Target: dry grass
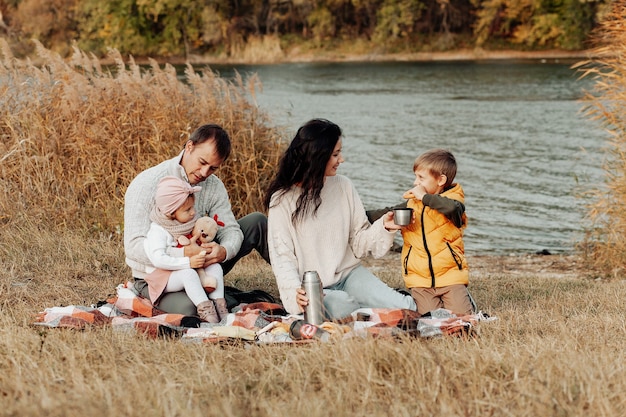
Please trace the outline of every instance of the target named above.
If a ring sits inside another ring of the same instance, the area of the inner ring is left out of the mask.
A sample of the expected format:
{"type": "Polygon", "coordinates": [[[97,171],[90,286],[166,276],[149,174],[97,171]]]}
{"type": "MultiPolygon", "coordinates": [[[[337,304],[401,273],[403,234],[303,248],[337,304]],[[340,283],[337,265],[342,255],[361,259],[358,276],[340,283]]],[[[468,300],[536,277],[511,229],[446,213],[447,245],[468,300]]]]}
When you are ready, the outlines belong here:
{"type": "Polygon", "coordinates": [[[623,23],[626,18],[626,0],[613,1],[611,12],[606,18],[595,35],[595,42],[598,46],[594,52],[595,59],[579,63],[582,76],[591,77],[595,80],[594,89],[585,96],[586,114],[590,119],[600,122],[607,132],[607,158],[604,166],[605,174],[605,188],[588,191],[588,218],[590,222],[586,240],[580,244],[592,266],[605,272],[606,275],[623,276],[626,262],[626,213],[623,208],[626,201],[626,113],[623,106],[626,101],[626,28],[623,23]]]}
{"type": "Polygon", "coordinates": [[[154,61],[149,68],[141,68],[130,58],[127,63],[113,50],[110,57],[115,63],[114,68],[103,68],[100,61],[77,49],[68,62],[38,44],[39,65],[14,58],[4,40],[0,40],[3,57],[0,67],[0,174],[3,179],[0,189],[1,222],[21,221],[22,215],[63,226],[81,222],[82,229],[114,232],[122,227],[122,208],[125,189],[138,172],[178,153],[192,131],[201,124],[214,123],[222,125],[231,135],[234,155],[220,171],[233,201],[235,214],[239,216],[262,208],[262,195],[284,145],[284,136],[251,101],[261,82],[255,77],[227,82],[208,69],[197,72],[189,65],[182,80],[170,64],[160,68],[154,61]]]}
{"type": "MultiPolygon", "coordinates": [[[[5,229],[1,235],[0,286],[0,393],[3,405],[0,415],[40,416],[119,415],[137,416],[152,415],[280,416],[284,415],[393,416],[439,415],[448,416],[493,415],[616,416],[626,407],[626,359],[623,346],[626,342],[625,281],[594,281],[579,275],[553,279],[527,270],[523,275],[491,271],[484,258],[475,260],[482,265],[472,278],[472,290],[482,309],[498,317],[498,321],[482,324],[476,338],[347,340],[337,343],[300,346],[214,345],[185,343],[178,339],[148,339],[141,336],[113,332],[110,327],[96,327],[83,331],[39,328],[30,325],[36,313],[46,307],[74,304],[87,305],[106,298],[118,283],[129,279],[119,239],[94,238],[86,241],[68,231],[53,233],[31,224],[20,230],[5,229]]],[[[227,277],[227,283],[245,289],[260,288],[277,293],[270,267],[253,256],[241,262],[227,277]]],[[[367,260],[383,280],[394,286],[400,284],[398,253],[379,261],[367,260]]]]}
{"type": "MultiPolygon", "coordinates": [[[[225,125],[235,140],[234,156],[222,173],[239,214],[258,208],[258,198],[281,146],[280,134],[245,98],[243,80],[231,85],[209,72],[189,73],[182,84],[171,67],[153,67],[147,72],[113,54],[119,65],[112,74],[78,50],[69,64],[40,47],[41,66],[13,59],[4,46],[0,75],[0,284],[0,416],[158,415],[163,416],[280,416],[285,415],[388,416],[440,415],[445,416],[616,416],[626,410],[626,345],[624,280],[595,281],[575,273],[559,277],[531,267],[513,275],[510,261],[497,262],[497,268],[482,265],[472,277],[471,290],[481,308],[500,320],[482,325],[476,338],[346,340],[338,343],[299,346],[213,345],[185,343],[177,339],[152,339],[114,332],[110,327],[96,327],[81,331],[32,327],[36,313],[49,306],[88,305],[105,299],[131,275],[124,262],[121,234],[122,197],[127,184],[137,172],[176,153],[193,127],[209,121],[225,125]]],[[[239,264],[227,277],[227,284],[244,289],[260,288],[277,295],[276,285],[269,266],[252,256],[239,264]]],[[[402,285],[396,253],[383,261],[368,261],[383,280],[394,286],[402,285]]]]}

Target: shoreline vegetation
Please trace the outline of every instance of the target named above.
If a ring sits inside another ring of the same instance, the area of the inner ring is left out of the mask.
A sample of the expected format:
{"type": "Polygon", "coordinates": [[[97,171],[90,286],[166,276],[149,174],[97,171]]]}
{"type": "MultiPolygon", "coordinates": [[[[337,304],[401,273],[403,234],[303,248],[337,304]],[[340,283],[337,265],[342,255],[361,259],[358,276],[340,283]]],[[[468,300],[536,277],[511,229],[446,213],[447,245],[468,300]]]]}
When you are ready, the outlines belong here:
{"type": "MultiPolygon", "coordinates": [[[[574,51],[556,49],[550,50],[521,51],[512,49],[502,50],[488,50],[480,48],[434,52],[370,53],[355,53],[336,51],[299,52],[298,50],[275,55],[267,56],[260,55],[253,59],[244,56],[238,57],[207,56],[190,55],[187,59],[178,57],[132,57],[135,62],[142,65],[149,64],[151,59],[161,64],[183,65],[188,63],[194,65],[276,65],[292,63],[321,63],[362,62],[456,62],[489,61],[527,61],[553,63],[572,63],[592,59],[596,56],[597,51],[591,49],[574,51]]],[[[100,60],[104,65],[113,63],[110,58],[105,57],[100,60]]]]}
{"type": "MultiPolygon", "coordinates": [[[[588,47],[587,40],[614,7],[611,0],[582,1],[578,0],[547,1],[522,0],[263,0],[220,1],[216,0],[188,1],[176,0],[53,0],[15,0],[0,6],[0,36],[7,38],[19,57],[29,56],[34,51],[30,39],[37,39],[48,48],[65,56],[71,55],[72,44],[103,57],[111,47],[125,56],[186,57],[178,62],[206,61],[225,60],[229,62],[268,63],[294,59],[321,59],[319,51],[333,51],[334,56],[324,58],[334,60],[354,54],[365,56],[375,52],[452,51],[464,48],[539,50],[546,49],[580,50],[588,47]]],[[[175,58],[163,58],[172,63],[175,58]]]]}

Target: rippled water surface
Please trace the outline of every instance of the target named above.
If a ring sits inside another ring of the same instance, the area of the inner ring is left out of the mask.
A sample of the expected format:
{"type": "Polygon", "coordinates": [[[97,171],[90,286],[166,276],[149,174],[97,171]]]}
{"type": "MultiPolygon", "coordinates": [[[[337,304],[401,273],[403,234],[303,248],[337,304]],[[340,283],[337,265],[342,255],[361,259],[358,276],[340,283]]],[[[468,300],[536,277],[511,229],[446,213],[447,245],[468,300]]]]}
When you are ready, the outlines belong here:
{"type": "Polygon", "coordinates": [[[582,90],[591,88],[591,81],[580,81],[576,72],[567,64],[499,62],[495,63],[371,63],[289,64],[266,66],[212,66],[224,77],[232,76],[234,68],[242,75],[257,73],[264,87],[256,101],[277,123],[288,126],[292,136],[300,125],[314,117],[328,118],[342,127],[344,134],[344,162],[338,171],[353,180],[366,208],[379,208],[400,202],[403,191],[411,187],[413,159],[420,153],[435,146],[447,148],[455,154],[458,164],[457,180],[464,187],[469,221],[465,239],[467,253],[496,254],[534,252],[546,249],[554,253],[571,251],[582,231],[583,203],[575,194],[579,187],[599,183],[602,177],[600,167],[605,136],[602,130],[580,114],[582,90]]]}

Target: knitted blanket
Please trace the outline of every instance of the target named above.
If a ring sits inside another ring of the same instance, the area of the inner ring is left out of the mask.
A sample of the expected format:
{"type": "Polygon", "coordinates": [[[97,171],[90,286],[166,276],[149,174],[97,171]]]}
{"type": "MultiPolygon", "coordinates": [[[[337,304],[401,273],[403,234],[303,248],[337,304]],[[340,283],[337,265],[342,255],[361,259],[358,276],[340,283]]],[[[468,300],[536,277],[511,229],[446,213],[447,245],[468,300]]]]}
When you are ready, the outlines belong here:
{"type": "MultiPolygon", "coordinates": [[[[50,307],[37,314],[34,325],[55,328],[83,329],[89,326],[110,325],[115,331],[140,334],[148,337],[175,336],[186,342],[207,343],[240,341],[252,343],[292,343],[315,342],[320,339],[300,341],[292,339],[289,333],[290,324],[297,320],[302,320],[302,316],[288,315],[280,304],[265,302],[241,304],[233,308],[231,313],[218,324],[203,323],[196,317],[165,313],[154,307],[149,300],[137,295],[132,289],[132,282],[116,287],[116,295],[98,305],[82,306],[50,307]]],[[[458,335],[473,335],[478,322],[496,320],[481,313],[459,317],[444,309],[436,310],[429,317],[419,316],[414,310],[363,308],[353,312],[351,317],[339,323],[327,322],[318,327],[330,334],[329,341],[355,337],[393,337],[403,335],[427,337],[458,335]]]]}

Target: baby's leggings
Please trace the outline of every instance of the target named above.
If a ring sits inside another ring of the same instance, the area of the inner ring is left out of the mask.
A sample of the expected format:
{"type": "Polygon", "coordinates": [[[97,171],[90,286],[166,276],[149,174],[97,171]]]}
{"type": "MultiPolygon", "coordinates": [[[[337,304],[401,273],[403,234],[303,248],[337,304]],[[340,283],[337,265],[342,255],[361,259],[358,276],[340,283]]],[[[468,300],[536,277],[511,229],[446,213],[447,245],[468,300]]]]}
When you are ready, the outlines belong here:
{"type": "Polygon", "coordinates": [[[219,264],[214,264],[204,269],[208,275],[215,277],[217,281],[217,287],[208,297],[202,286],[197,272],[193,269],[187,269],[172,271],[165,289],[166,293],[182,291],[184,289],[186,294],[196,306],[201,303],[208,300],[208,298],[215,299],[224,297],[224,286],[222,269],[219,264]]]}

